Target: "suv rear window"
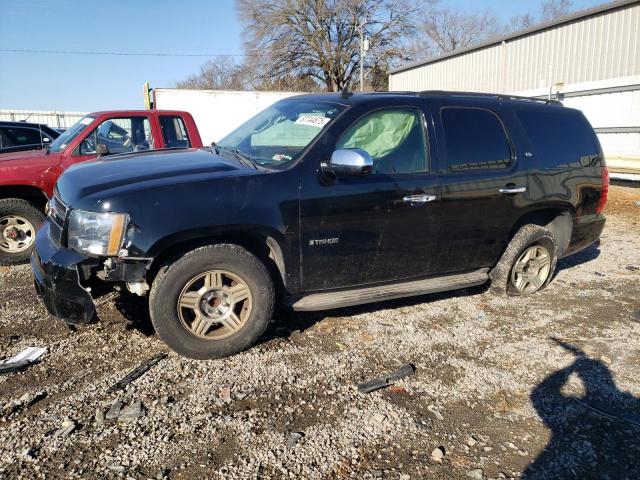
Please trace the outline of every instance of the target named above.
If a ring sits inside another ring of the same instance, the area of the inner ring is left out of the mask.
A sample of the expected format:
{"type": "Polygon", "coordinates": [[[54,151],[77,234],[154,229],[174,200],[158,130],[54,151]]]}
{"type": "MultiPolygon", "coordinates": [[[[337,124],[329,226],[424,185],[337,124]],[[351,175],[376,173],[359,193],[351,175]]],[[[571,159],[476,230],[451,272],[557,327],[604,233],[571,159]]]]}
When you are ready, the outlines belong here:
{"type": "Polygon", "coordinates": [[[39,131],[31,128],[13,127],[8,127],[10,128],[5,128],[5,132],[11,139],[14,145],[37,145],[41,144],[41,137],[39,131]]]}
{"type": "Polygon", "coordinates": [[[165,146],[168,148],[187,148],[191,146],[183,119],[177,116],[160,116],[160,123],[165,146]]]}
{"type": "Polygon", "coordinates": [[[505,168],[509,165],[511,157],[511,150],[503,127],[497,115],[488,110],[478,108],[460,107],[446,107],[441,110],[441,116],[444,133],[446,150],[446,170],[450,172],[464,170],[505,168]]]}
{"type": "Polygon", "coordinates": [[[536,155],[548,167],[557,167],[586,166],[592,164],[595,159],[600,158],[594,138],[594,133],[584,117],[579,113],[568,110],[560,111],[520,110],[516,114],[527,133],[533,145],[536,155]]]}

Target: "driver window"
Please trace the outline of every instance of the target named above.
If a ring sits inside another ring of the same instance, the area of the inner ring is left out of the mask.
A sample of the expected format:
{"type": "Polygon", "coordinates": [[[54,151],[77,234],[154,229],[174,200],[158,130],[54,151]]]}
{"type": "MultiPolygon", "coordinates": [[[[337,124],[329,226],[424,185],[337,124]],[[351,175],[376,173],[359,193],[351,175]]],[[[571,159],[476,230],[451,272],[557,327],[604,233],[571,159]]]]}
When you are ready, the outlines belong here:
{"type": "Polygon", "coordinates": [[[107,120],[101,123],[80,145],[80,155],[95,154],[97,144],[103,144],[107,146],[110,154],[133,152],[154,149],[150,123],[147,117],[132,117],[130,118],[116,118],[107,120]]]}
{"type": "Polygon", "coordinates": [[[374,166],[373,174],[394,174],[424,172],[428,171],[427,151],[421,113],[414,109],[398,109],[379,110],[364,116],[355,122],[342,136],[336,144],[336,149],[360,148],[368,152],[372,158],[374,166]]]}

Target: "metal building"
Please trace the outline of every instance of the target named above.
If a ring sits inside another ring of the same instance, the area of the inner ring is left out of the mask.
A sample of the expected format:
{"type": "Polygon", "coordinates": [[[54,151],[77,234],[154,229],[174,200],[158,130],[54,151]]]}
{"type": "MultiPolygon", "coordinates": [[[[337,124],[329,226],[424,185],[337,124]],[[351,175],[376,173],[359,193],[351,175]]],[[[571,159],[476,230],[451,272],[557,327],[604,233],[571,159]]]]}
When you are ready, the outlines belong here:
{"type": "Polygon", "coordinates": [[[428,60],[407,65],[391,71],[388,89],[398,91],[449,90],[502,93],[561,99],[565,105],[583,110],[598,133],[610,168],[622,178],[640,178],[640,0],[619,0],[572,14],[467,48],[451,52],[428,60]]]}

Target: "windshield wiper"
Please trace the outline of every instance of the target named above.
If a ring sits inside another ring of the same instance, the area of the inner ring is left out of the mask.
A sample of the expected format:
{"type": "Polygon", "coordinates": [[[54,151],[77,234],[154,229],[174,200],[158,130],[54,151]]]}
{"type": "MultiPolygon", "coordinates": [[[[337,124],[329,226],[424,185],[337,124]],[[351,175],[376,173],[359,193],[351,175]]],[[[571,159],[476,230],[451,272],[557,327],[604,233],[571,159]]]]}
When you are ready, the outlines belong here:
{"type": "Polygon", "coordinates": [[[220,150],[221,151],[225,151],[230,153],[241,163],[246,166],[251,167],[257,170],[258,168],[255,163],[251,161],[249,157],[238,149],[235,149],[227,147],[220,146],[216,146],[216,151],[220,150]]]}

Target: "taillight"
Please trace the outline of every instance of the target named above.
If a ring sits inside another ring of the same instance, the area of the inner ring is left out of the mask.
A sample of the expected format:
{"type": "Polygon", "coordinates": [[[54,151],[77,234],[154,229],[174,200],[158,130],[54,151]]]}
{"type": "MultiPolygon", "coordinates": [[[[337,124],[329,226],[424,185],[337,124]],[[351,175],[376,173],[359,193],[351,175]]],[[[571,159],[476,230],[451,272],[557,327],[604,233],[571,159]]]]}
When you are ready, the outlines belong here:
{"type": "Polygon", "coordinates": [[[602,172],[602,185],[600,197],[598,205],[596,211],[599,214],[603,212],[607,202],[610,180],[609,172],[607,167],[603,167],[602,172]]]}

